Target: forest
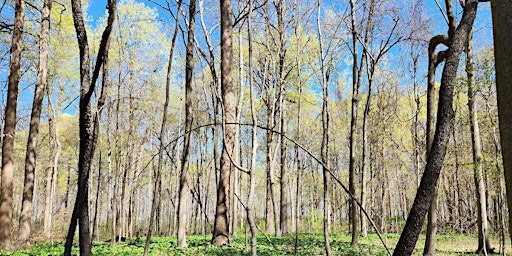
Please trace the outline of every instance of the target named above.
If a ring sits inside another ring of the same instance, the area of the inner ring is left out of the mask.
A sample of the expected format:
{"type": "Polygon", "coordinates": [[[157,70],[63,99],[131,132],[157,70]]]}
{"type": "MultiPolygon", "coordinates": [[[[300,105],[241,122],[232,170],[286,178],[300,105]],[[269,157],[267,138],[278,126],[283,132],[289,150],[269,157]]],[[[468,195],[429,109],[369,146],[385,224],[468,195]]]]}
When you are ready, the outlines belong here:
{"type": "Polygon", "coordinates": [[[235,0],[89,0],[3,0],[0,6],[0,114],[1,120],[0,255],[405,255],[512,254],[512,79],[512,2],[508,0],[235,0]]]}

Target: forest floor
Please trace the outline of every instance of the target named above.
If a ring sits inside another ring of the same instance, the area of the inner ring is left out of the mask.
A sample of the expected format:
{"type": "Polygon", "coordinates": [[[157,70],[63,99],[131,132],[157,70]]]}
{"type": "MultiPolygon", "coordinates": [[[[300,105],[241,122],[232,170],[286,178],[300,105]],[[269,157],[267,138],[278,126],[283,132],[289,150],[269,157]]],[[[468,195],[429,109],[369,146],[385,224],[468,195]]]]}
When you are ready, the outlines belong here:
{"type": "MultiPolygon", "coordinates": [[[[176,249],[176,239],[168,237],[153,237],[149,255],[250,255],[250,237],[240,236],[235,237],[230,245],[220,248],[209,245],[210,236],[195,236],[187,237],[188,249],[176,249]]],[[[371,234],[364,238],[359,238],[360,245],[356,250],[350,246],[350,235],[343,233],[334,233],[330,235],[332,255],[387,255],[386,251],[376,234],[371,234]]],[[[473,255],[477,245],[477,238],[469,236],[456,234],[438,235],[436,245],[437,255],[473,255]]],[[[93,255],[143,255],[145,240],[141,238],[132,238],[112,246],[106,242],[93,242],[93,255]]],[[[293,234],[279,238],[269,237],[272,243],[264,236],[258,236],[258,255],[294,255],[295,236],[293,234]]],[[[299,244],[297,250],[297,255],[324,255],[323,233],[304,233],[299,235],[299,244]]],[[[64,242],[40,242],[34,243],[31,249],[11,251],[0,251],[0,255],[62,255],[64,242]]],[[[394,246],[399,238],[399,234],[386,234],[382,236],[389,247],[394,246]]],[[[425,236],[421,235],[413,255],[421,255],[425,236]]],[[[498,240],[492,240],[491,244],[498,252],[499,244],[498,240]]],[[[78,248],[74,247],[72,253],[78,255],[78,248]]],[[[512,254],[512,250],[508,247],[507,254],[512,254]]]]}

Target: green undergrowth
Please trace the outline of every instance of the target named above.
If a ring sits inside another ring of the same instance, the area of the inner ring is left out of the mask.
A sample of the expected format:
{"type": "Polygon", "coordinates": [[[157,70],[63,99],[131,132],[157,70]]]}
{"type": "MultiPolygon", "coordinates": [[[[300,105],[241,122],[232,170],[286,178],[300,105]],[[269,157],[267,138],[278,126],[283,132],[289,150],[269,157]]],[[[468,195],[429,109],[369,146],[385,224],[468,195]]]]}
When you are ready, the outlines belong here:
{"type": "MultiPolygon", "coordinates": [[[[176,249],[176,239],[173,237],[153,237],[151,245],[149,255],[250,255],[250,237],[247,237],[247,246],[245,236],[238,236],[233,238],[231,244],[221,247],[212,246],[210,242],[211,235],[205,236],[191,236],[187,237],[188,248],[184,249],[176,249]]],[[[129,238],[113,246],[106,242],[94,242],[92,249],[93,255],[142,255],[144,250],[145,238],[129,238]]],[[[386,255],[385,250],[376,245],[362,244],[357,249],[350,247],[350,236],[345,234],[331,234],[331,249],[334,255],[386,255]]],[[[258,255],[294,255],[294,249],[295,239],[294,234],[277,238],[272,236],[267,238],[262,235],[257,238],[257,249],[258,255]]],[[[324,254],[324,248],[323,235],[320,233],[308,233],[306,234],[300,234],[297,250],[297,255],[320,255],[324,254]]],[[[11,255],[15,256],[28,255],[62,255],[63,251],[64,242],[46,242],[44,243],[36,243],[29,249],[10,251],[11,252],[0,251],[0,255],[11,255]]],[[[73,247],[73,254],[78,255],[78,246],[73,247]]]]}
{"type": "MultiPolygon", "coordinates": [[[[221,247],[212,246],[210,243],[211,235],[204,236],[197,235],[187,237],[188,248],[184,249],[177,249],[175,237],[153,237],[149,255],[250,255],[250,236],[246,237],[242,235],[234,237],[231,244],[221,247]]],[[[345,233],[330,233],[331,249],[332,255],[388,255],[377,235],[371,234],[364,238],[359,239],[360,245],[356,248],[350,246],[351,236],[345,233]]],[[[257,239],[257,249],[258,255],[295,255],[295,236],[293,234],[277,238],[272,236],[267,237],[260,235],[257,239]]],[[[94,242],[92,249],[93,255],[142,255],[144,250],[145,238],[130,238],[113,246],[106,242],[94,242]]],[[[456,247],[464,245],[471,245],[473,238],[461,235],[438,235],[436,246],[440,255],[453,255],[468,254],[472,248],[456,247]]],[[[301,233],[299,237],[299,243],[297,249],[297,255],[325,255],[323,233],[301,233]]],[[[62,255],[64,242],[54,242],[34,243],[30,249],[10,251],[0,251],[0,255],[62,255]]],[[[387,234],[382,237],[389,247],[393,247],[400,236],[397,234],[387,234]]],[[[420,256],[425,237],[421,235],[414,254],[420,256]]],[[[76,239],[72,255],[79,255],[76,239]]]]}

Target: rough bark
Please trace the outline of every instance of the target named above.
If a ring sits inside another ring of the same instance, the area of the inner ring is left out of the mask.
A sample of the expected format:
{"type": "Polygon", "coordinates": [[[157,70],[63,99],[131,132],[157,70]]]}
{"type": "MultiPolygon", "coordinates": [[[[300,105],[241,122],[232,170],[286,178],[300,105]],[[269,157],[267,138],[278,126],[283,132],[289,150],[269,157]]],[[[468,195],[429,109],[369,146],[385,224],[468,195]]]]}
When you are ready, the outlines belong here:
{"type": "MultiPolygon", "coordinates": [[[[435,101],[435,70],[440,63],[445,60],[445,52],[435,53],[435,48],[440,44],[445,44],[447,47],[451,42],[456,25],[453,13],[452,0],[446,0],[445,3],[448,16],[448,36],[440,35],[431,39],[429,43],[429,61],[427,95],[427,129],[426,133],[427,147],[426,151],[428,156],[432,144],[434,131],[435,101]]],[[[428,212],[428,220],[426,237],[423,255],[435,255],[435,238],[437,231],[437,204],[438,198],[437,194],[438,192],[436,188],[433,193],[434,193],[428,212]]]]}
{"type": "Polygon", "coordinates": [[[178,215],[178,233],[177,231],[178,248],[182,248],[186,247],[186,232],[189,220],[188,217],[188,205],[190,196],[189,179],[188,175],[190,148],[191,132],[193,120],[192,103],[193,105],[193,86],[194,50],[195,12],[196,14],[196,0],[192,0],[189,5],[189,21],[186,50],[185,89],[185,131],[183,152],[181,162],[181,168],[179,190],[178,215]]]}
{"type": "Polygon", "coordinates": [[[48,56],[48,47],[49,37],[50,19],[52,0],[45,0],[41,13],[40,35],[39,42],[39,57],[38,72],[36,80],[36,84],[32,109],[27,145],[27,149],[25,161],[25,174],[23,196],[18,238],[18,242],[22,245],[28,245],[31,231],[31,222],[33,211],[32,205],[34,188],[34,183],[36,164],[36,156],[39,129],[40,117],[42,109],[42,104],[44,96],[44,91],[46,87],[48,56]]]}
{"type": "MultiPolygon", "coordinates": [[[[79,227],[79,246],[81,255],[91,255],[91,240],[89,224],[88,186],[89,180],[89,176],[95,149],[99,126],[99,116],[92,113],[91,101],[102,64],[105,56],[108,56],[109,43],[115,17],[116,7],[116,0],[108,0],[108,16],[107,25],[102,35],[95,66],[91,78],[90,73],[90,67],[89,46],[84,21],[81,4],[81,0],[72,0],[72,7],[73,19],[80,53],[79,57],[80,61],[80,92],[79,115],[79,131],[80,135],[78,169],[78,190],[64,249],[64,255],[71,255],[72,245],[77,222],[79,227]]],[[[99,108],[104,104],[106,88],[102,88],[101,96],[97,103],[99,108]]]]}
{"type": "MultiPolygon", "coordinates": [[[[428,56],[429,60],[428,64],[427,93],[427,113],[426,136],[426,153],[428,157],[432,145],[435,128],[435,115],[436,111],[435,106],[435,75],[436,69],[440,63],[444,61],[446,56],[444,51],[436,54],[435,51],[436,47],[440,44],[444,44],[445,46],[449,46],[451,40],[456,26],[453,11],[452,0],[445,0],[446,9],[448,16],[448,36],[442,35],[435,36],[429,41],[428,56]]],[[[433,192],[433,198],[430,204],[428,212],[428,219],[425,243],[423,254],[426,255],[435,255],[435,239],[437,231],[437,211],[438,191],[436,188],[433,192]]]]}
{"type": "Polygon", "coordinates": [[[223,148],[221,157],[219,182],[217,188],[217,198],[214,227],[212,241],[219,246],[230,242],[229,233],[229,218],[228,214],[229,210],[229,194],[234,191],[229,191],[229,179],[234,171],[234,167],[230,159],[233,154],[236,130],[236,111],[232,67],[232,53],[233,55],[232,40],[233,29],[232,22],[232,8],[230,0],[220,0],[221,28],[221,90],[224,114],[223,119],[224,136],[223,137],[223,148]]]}
{"type": "Polygon", "coordinates": [[[18,86],[21,75],[20,66],[21,53],[23,48],[22,43],[24,24],[24,0],[16,0],[15,8],[14,27],[10,60],[10,68],[8,82],[7,104],[5,109],[4,122],[4,136],[2,146],[2,161],[0,207],[0,248],[5,249],[10,249],[11,245],[11,237],[13,206],[13,183],[14,161],[14,144],[16,128],[16,123],[18,95],[18,86]]]}
{"type": "MultiPolygon", "coordinates": [[[[499,123],[502,151],[506,188],[506,195],[508,208],[512,210],[512,48],[509,46],[512,45],[512,34],[509,33],[512,26],[512,6],[508,0],[491,0],[492,15],[493,23],[494,47],[498,107],[499,123]]],[[[509,227],[512,225],[512,211],[509,211],[509,227]]],[[[512,229],[509,228],[509,234],[512,238],[512,229]]]]}
{"type": "Polygon", "coordinates": [[[394,255],[411,255],[413,251],[426,214],[434,194],[441,169],[454,120],[454,113],[452,104],[453,100],[453,92],[460,56],[476,16],[478,0],[470,0],[465,4],[463,15],[460,23],[454,33],[452,42],[448,50],[444,68],[442,74],[438,108],[436,130],[430,152],[427,158],[427,164],[405,226],[395,249],[394,255]]]}

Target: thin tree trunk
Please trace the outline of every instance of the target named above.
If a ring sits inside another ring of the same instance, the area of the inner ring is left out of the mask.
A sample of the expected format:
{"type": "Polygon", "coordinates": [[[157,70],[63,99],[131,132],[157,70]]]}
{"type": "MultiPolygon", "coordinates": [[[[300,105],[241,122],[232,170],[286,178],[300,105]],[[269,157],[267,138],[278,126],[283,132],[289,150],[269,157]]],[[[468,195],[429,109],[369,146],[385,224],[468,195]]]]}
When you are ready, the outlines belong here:
{"type": "Polygon", "coordinates": [[[486,187],[484,183],[482,164],[482,153],[477,110],[475,105],[476,101],[475,96],[475,83],[474,74],[472,40],[473,32],[470,31],[466,44],[465,50],[466,52],[466,68],[468,92],[468,104],[470,119],[470,124],[472,144],[473,154],[474,180],[476,188],[478,215],[477,221],[478,227],[478,247],[477,252],[483,252],[484,254],[491,253],[493,250],[489,244],[488,230],[486,196],[486,187]]]}
{"type": "Polygon", "coordinates": [[[255,172],[256,168],[256,161],[258,144],[257,129],[257,116],[255,106],[255,94],[253,88],[253,72],[252,59],[253,55],[252,42],[252,18],[253,0],[249,0],[249,11],[247,19],[248,47],[248,67],[249,79],[250,101],[251,106],[252,128],[252,143],[251,166],[249,176],[249,189],[248,200],[246,209],[247,213],[247,217],[251,234],[251,256],[257,256],[257,249],[256,245],[257,241],[257,232],[254,211],[255,208],[254,201],[256,182],[255,172]]]}
{"type": "MultiPolygon", "coordinates": [[[[178,0],[178,7],[176,15],[174,31],[172,36],[166,78],[165,100],[163,108],[163,114],[161,128],[159,138],[160,143],[159,148],[157,171],[154,185],[153,198],[150,215],[148,231],[146,235],[146,241],[144,251],[144,256],[148,254],[149,248],[150,243],[153,230],[154,217],[158,200],[161,193],[157,193],[160,188],[160,180],[161,172],[163,164],[163,155],[165,147],[165,142],[164,137],[166,132],[167,118],[168,107],[170,98],[170,87],[171,81],[172,63],[174,54],[175,44],[178,32],[179,20],[180,15],[181,11],[182,0],[178,0]]],[[[171,182],[172,180],[172,172],[171,174],[171,182]]]]}
{"type": "MultiPolygon", "coordinates": [[[[351,114],[350,132],[349,141],[349,192],[354,196],[356,193],[356,135],[358,111],[358,105],[360,98],[359,94],[362,77],[363,66],[366,59],[366,52],[364,49],[361,58],[360,66],[358,63],[357,45],[358,39],[356,24],[356,11],[355,0],[350,0],[351,12],[352,51],[352,73],[352,91],[351,114]]],[[[358,245],[358,223],[357,204],[355,199],[351,197],[350,200],[350,225],[352,232],[351,244],[354,246],[358,245]]]]}
{"type": "Polygon", "coordinates": [[[48,47],[49,37],[50,19],[52,0],[46,0],[41,11],[40,40],[39,38],[39,64],[35,90],[28,137],[25,164],[25,178],[24,185],[22,206],[19,229],[18,242],[23,246],[29,245],[29,239],[31,231],[31,221],[33,213],[33,209],[32,205],[34,188],[34,181],[36,165],[37,147],[40,118],[44,93],[46,87],[48,56],[48,47]]]}
{"type": "Polygon", "coordinates": [[[2,163],[0,201],[0,249],[11,249],[11,237],[13,206],[13,183],[14,161],[14,146],[16,127],[16,120],[18,100],[18,86],[21,75],[20,66],[20,61],[23,44],[22,40],[24,23],[24,0],[16,0],[14,23],[14,31],[12,39],[12,44],[10,60],[10,68],[8,80],[8,88],[7,103],[5,111],[4,131],[4,135],[2,146],[2,163]]]}
{"type": "MultiPolygon", "coordinates": [[[[102,152],[101,149],[99,153],[98,166],[97,186],[96,189],[95,202],[94,215],[92,225],[91,243],[95,240],[97,235],[98,218],[98,209],[100,193],[101,180],[102,160],[102,152]]],[[[101,139],[100,141],[100,149],[101,147],[101,139]]]]}
{"type": "MultiPolygon", "coordinates": [[[[299,236],[300,206],[301,190],[300,177],[302,174],[302,165],[300,157],[299,149],[298,145],[295,145],[295,157],[297,169],[296,178],[296,184],[295,207],[295,235],[294,250],[294,254],[297,255],[297,250],[299,242],[299,236]]],[[[301,47],[297,47],[297,51],[295,55],[295,60],[297,67],[297,79],[298,93],[297,116],[296,139],[300,141],[301,129],[301,121],[302,93],[301,60],[300,56],[302,55],[301,47]]],[[[298,18],[294,31],[295,37],[300,38],[298,28],[298,18]]],[[[294,4],[298,6],[297,0],[294,4]]],[[[300,43],[300,40],[296,41],[300,43]]]]}
{"type": "Polygon", "coordinates": [[[318,13],[317,16],[317,26],[319,42],[320,61],[322,90],[323,91],[322,116],[322,128],[321,158],[323,163],[323,189],[324,191],[323,196],[324,204],[323,211],[324,219],[323,223],[324,245],[326,255],[330,255],[331,251],[329,237],[331,221],[330,214],[330,174],[328,173],[329,165],[329,123],[328,78],[328,68],[325,61],[322,30],[320,22],[321,12],[321,1],[319,0],[317,2],[318,13]]]}

